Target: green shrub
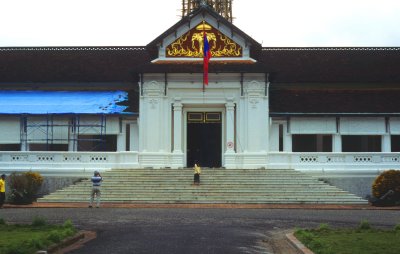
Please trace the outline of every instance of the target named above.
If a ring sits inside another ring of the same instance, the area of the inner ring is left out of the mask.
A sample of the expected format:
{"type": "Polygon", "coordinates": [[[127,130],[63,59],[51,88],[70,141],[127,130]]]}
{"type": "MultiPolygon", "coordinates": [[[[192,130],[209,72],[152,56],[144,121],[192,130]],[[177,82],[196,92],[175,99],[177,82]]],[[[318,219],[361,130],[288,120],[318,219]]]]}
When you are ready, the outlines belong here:
{"type": "Polygon", "coordinates": [[[64,239],[65,238],[71,236],[75,234],[76,230],[72,228],[66,228],[63,232],[64,239]]]}
{"type": "Polygon", "coordinates": [[[6,247],[4,253],[7,254],[21,254],[32,253],[32,249],[28,248],[26,245],[22,244],[23,245],[18,244],[14,244],[6,247]]]}
{"type": "Polygon", "coordinates": [[[28,172],[19,173],[15,172],[9,176],[11,193],[9,197],[9,201],[14,204],[29,204],[36,200],[36,195],[41,186],[43,182],[43,177],[39,173],[30,171],[28,172]]]}
{"type": "Polygon", "coordinates": [[[397,224],[394,228],[395,231],[399,231],[400,233],[400,224],[397,224]]]}
{"type": "Polygon", "coordinates": [[[301,240],[303,244],[305,244],[307,246],[312,242],[315,236],[310,230],[306,230],[300,229],[295,231],[295,236],[301,240]]]}
{"type": "Polygon", "coordinates": [[[366,220],[362,220],[360,223],[359,227],[357,228],[360,230],[367,230],[371,229],[371,227],[370,223],[366,220]]]}
{"type": "Polygon", "coordinates": [[[6,223],[4,219],[2,218],[0,218],[0,225],[6,225],[6,223]]]}
{"type": "Polygon", "coordinates": [[[31,225],[35,227],[39,227],[46,226],[47,224],[46,219],[41,217],[35,217],[33,220],[33,221],[31,225]]]}
{"type": "Polygon", "coordinates": [[[43,241],[39,239],[34,238],[29,241],[28,246],[29,246],[35,249],[43,249],[47,246],[46,245],[43,241]]]}
{"type": "Polygon", "coordinates": [[[59,243],[64,237],[63,233],[62,232],[54,231],[56,230],[52,231],[51,231],[48,236],[47,239],[55,243],[59,243]]]}
{"type": "Polygon", "coordinates": [[[64,228],[72,228],[73,230],[74,227],[71,220],[69,219],[65,221],[63,225],[64,228]]]}
{"type": "Polygon", "coordinates": [[[328,224],[324,223],[323,223],[321,224],[320,224],[317,230],[318,231],[329,231],[330,230],[330,226],[328,224]]]}
{"type": "Polygon", "coordinates": [[[382,198],[387,192],[391,191],[395,192],[390,197],[396,200],[400,200],[400,170],[395,170],[391,169],[383,172],[374,180],[372,187],[372,193],[375,198],[382,198]]]}

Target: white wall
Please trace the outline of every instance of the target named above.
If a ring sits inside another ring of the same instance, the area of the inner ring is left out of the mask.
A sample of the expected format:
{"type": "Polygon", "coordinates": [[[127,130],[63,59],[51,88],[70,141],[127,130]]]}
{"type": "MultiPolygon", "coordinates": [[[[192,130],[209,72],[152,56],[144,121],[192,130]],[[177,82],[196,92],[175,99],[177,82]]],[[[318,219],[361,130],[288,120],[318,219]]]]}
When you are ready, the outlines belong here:
{"type": "Polygon", "coordinates": [[[270,129],[269,148],[270,151],[279,151],[279,127],[280,123],[273,123],[270,125],[270,129]]]}
{"type": "Polygon", "coordinates": [[[140,118],[139,122],[140,138],[140,146],[139,148],[141,152],[170,152],[171,149],[170,144],[170,136],[171,110],[172,107],[164,93],[165,87],[163,80],[164,75],[157,75],[151,76],[145,81],[142,88],[144,92],[143,96],[140,97],[140,118]]]}
{"type": "Polygon", "coordinates": [[[294,117],[290,119],[290,132],[293,134],[332,134],[336,133],[336,118],[329,118],[319,117],[321,118],[313,117],[306,117],[302,118],[298,117],[294,117]]]}
{"type": "Polygon", "coordinates": [[[394,118],[390,118],[390,133],[396,135],[400,135],[400,117],[392,117],[394,118]]]}
{"type": "Polygon", "coordinates": [[[19,117],[7,116],[1,116],[0,119],[0,144],[16,144],[20,143],[20,119],[19,117]]]}
{"type": "Polygon", "coordinates": [[[340,120],[340,133],[343,135],[381,135],[385,134],[386,130],[385,125],[385,119],[382,117],[362,117],[358,118],[352,117],[341,117],[340,120]]]}

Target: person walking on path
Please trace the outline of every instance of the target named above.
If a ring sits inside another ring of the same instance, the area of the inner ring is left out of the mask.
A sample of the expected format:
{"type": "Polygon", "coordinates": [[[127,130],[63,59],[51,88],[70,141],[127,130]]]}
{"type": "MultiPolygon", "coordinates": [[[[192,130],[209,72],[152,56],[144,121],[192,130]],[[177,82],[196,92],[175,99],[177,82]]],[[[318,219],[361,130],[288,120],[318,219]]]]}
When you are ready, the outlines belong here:
{"type": "Polygon", "coordinates": [[[194,165],[194,183],[195,185],[199,185],[200,184],[200,180],[201,168],[196,162],[194,165]]]}
{"type": "Polygon", "coordinates": [[[96,207],[99,208],[100,204],[101,191],[100,188],[102,180],[103,180],[99,172],[98,171],[94,171],[94,175],[91,179],[92,183],[92,188],[90,200],[89,208],[92,208],[93,206],[92,207],[95,195],[96,197],[96,207]]]}
{"type": "Polygon", "coordinates": [[[5,201],[5,185],[6,185],[5,181],[6,175],[4,174],[2,174],[0,180],[0,209],[3,208],[3,205],[5,201]]]}

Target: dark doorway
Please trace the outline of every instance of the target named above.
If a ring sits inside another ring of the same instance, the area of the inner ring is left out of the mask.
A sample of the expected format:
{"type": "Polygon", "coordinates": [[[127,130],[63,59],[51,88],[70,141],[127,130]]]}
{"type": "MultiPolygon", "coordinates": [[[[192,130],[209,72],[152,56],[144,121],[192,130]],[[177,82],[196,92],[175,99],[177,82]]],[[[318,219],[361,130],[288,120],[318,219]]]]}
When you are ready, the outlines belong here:
{"type": "Polygon", "coordinates": [[[221,117],[221,113],[217,112],[188,112],[187,137],[187,166],[192,168],[196,160],[201,167],[221,167],[221,138],[222,132],[221,117]]]}

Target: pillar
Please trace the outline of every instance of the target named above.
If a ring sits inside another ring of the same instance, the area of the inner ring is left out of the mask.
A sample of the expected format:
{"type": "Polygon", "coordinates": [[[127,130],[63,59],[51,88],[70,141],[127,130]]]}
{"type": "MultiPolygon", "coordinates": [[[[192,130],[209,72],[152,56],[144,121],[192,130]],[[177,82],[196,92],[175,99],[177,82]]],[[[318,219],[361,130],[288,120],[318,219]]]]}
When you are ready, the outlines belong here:
{"type": "Polygon", "coordinates": [[[182,153],[182,110],[183,106],[181,102],[178,100],[177,99],[173,105],[174,128],[173,134],[174,132],[174,139],[173,137],[174,143],[174,148],[173,152],[176,153],[182,153]]]}
{"type": "Polygon", "coordinates": [[[225,104],[226,110],[226,153],[234,153],[235,151],[235,134],[234,132],[235,128],[234,123],[235,125],[235,119],[234,104],[233,102],[229,102],[225,104]]]}

